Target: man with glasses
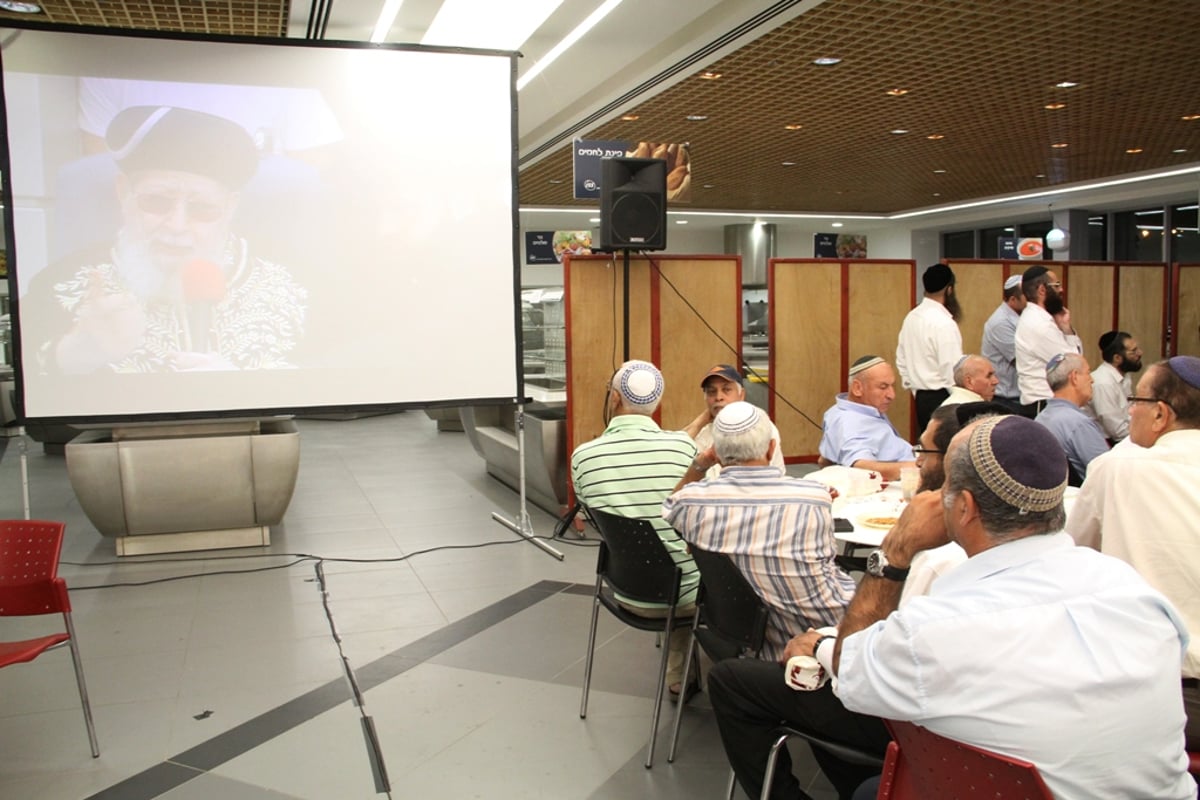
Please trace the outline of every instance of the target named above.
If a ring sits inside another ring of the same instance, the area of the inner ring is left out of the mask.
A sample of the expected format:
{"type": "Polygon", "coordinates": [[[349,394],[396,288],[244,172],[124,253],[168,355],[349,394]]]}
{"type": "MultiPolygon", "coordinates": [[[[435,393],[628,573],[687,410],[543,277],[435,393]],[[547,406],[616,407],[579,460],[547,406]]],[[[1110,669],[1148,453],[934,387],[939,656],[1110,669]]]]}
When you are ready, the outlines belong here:
{"type": "MultiPolygon", "coordinates": [[[[1177,607],[1189,631],[1200,632],[1200,481],[1200,357],[1176,356],[1148,367],[1129,400],[1129,440],[1138,447],[1121,445],[1094,461],[1065,527],[1077,542],[1126,561],[1177,607]]],[[[1188,751],[1200,751],[1200,641],[1194,635],[1185,653],[1182,669],[1183,693],[1187,715],[1186,739],[1188,751]]]]}
{"type": "Polygon", "coordinates": [[[1086,359],[1077,353],[1062,353],[1053,357],[1045,368],[1046,379],[1053,393],[1052,398],[1046,402],[1036,421],[1051,431],[1063,448],[1069,464],[1069,486],[1080,486],[1086,477],[1090,463],[1097,457],[1107,452],[1109,447],[1098,425],[1081,411],[1092,398],[1092,378],[1086,359]]]}
{"type": "Polygon", "coordinates": [[[122,217],[113,247],[43,270],[30,287],[26,317],[47,333],[39,353],[39,369],[52,373],[137,372],[277,368],[290,367],[289,355],[303,334],[307,294],[286,268],[254,256],[231,228],[241,189],[258,169],[258,153],[250,136],[238,124],[211,114],[169,106],[137,106],[120,111],[109,126],[105,139],[119,170],[114,194],[122,217]]]}
{"type": "Polygon", "coordinates": [[[1110,442],[1115,443],[1128,436],[1129,418],[1129,405],[1126,397],[1132,393],[1132,374],[1140,371],[1142,367],[1142,349],[1129,333],[1114,330],[1104,333],[1098,341],[1103,361],[1092,373],[1093,395],[1091,400],[1083,409],[1084,413],[1096,420],[1110,442]]]}
{"type": "Polygon", "coordinates": [[[1016,365],[1022,415],[1034,418],[1053,393],[1046,379],[1045,365],[1055,356],[1061,353],[1082,353],[1082,344],[1071,325],[1069,310],[1065,307],[1061,283],[1055,273],[1040,265],[1028,268],[1022,275],[1021,288],[1028,302],[1018,321],[1015,338],[1016,365]]]}

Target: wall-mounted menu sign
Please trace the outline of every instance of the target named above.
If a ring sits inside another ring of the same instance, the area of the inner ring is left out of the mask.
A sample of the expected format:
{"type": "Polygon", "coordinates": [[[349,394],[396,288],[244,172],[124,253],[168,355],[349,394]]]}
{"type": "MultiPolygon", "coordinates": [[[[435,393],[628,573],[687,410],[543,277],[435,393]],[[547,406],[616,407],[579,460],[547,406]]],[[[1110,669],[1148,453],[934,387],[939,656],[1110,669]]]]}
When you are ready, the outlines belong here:
{"type": "Polygon", "coordinates": [[[525,264],[552,264],[557,262],[553,249],[553,241],[554,231],[526,231],[525,236],[525,264]]]}
{"type": "Polygon", "coordinates": [[[867,235],[823,233],[814,234],[814,258],[837,258],[842,259],[867,257],[867,235]]]}

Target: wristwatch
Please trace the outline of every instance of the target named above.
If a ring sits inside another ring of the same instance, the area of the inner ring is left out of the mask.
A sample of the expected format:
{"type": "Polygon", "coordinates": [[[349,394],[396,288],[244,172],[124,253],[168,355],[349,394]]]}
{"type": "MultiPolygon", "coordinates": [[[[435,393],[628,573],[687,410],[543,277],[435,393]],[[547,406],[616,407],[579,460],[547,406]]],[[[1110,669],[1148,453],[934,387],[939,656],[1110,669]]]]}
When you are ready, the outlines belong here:
{"type": "Polygon", "coordinates": [[[885,552],[881,549],[875,549],[867,556],[867,573],[875,577],[887,579],[900,582],[905,581],[909,573],[909,568],[900,568],[889,565],[885,552]]]}

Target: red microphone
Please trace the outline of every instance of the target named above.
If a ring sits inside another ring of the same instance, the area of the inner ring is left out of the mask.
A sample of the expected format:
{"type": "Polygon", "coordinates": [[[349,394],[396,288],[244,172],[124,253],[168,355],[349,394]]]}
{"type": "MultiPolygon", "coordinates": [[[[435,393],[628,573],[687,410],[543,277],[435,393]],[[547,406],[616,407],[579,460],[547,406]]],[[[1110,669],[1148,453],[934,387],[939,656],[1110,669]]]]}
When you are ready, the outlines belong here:
{"type": "Polygon", "coordinates": [[[195,259],[186,264],[183,269],[182,277],[184,296],[188,306],[188,321],[191,338],[191,352],[209,352],[209,336],[213,306],[223,298],[226,290],[224,273],[216,263],[205,259],[195,259]]]}

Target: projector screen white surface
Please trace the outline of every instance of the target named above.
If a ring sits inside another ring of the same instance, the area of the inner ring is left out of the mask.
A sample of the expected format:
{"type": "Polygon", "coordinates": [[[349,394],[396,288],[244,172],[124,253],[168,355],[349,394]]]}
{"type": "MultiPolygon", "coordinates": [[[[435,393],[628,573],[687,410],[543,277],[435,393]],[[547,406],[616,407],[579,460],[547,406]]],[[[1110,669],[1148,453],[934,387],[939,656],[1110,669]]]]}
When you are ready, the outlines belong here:
{"type": "Polygon", "coordinates": [[[8,29],[0,30],[7,145],[9,263],[17,296],[15,323],[25,419],[92,421],[516,399],[520,394],[519,284],[516,248],[513,54],[376,47],[242,43],[8,29]],[[237,171],[244,138],[255,156],[248,179],[237,171]]]}

